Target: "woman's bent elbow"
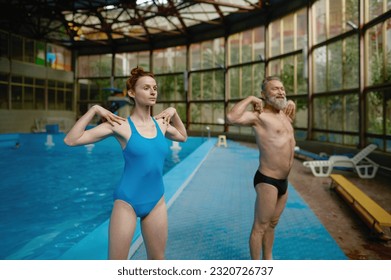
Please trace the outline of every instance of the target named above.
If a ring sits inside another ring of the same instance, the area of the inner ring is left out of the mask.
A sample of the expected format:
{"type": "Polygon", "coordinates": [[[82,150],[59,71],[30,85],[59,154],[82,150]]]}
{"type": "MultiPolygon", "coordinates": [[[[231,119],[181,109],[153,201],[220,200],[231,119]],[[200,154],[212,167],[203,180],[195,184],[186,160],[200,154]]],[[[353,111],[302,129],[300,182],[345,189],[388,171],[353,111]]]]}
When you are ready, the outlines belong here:
{"type": "Polygon", "coordinates": [[[186,142],[188,138],[187,133],[186,135],[182,135],[181,139],[178,140],[178,142],[186,142]]]}
{"type": "Polygon", "coordinates": [[[64,143],[68,146],[76,146],[75,142],[72,141],[66,136],[63,141],[64,141],[64,143]]]}

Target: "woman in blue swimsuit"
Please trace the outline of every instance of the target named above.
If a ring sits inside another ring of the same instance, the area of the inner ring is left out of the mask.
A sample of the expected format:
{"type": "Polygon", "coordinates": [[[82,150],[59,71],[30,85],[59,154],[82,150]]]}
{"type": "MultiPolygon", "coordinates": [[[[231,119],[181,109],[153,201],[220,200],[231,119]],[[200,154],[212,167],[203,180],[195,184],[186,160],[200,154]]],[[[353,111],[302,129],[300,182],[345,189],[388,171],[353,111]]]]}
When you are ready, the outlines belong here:
{"type": "Polygon", "coordinates": [[[84,145],[96,142],[113,135],[121,145],[125,162],[124,171],[119,184],[114,192],[114,204],[110,220],[109,237],[109,259],[127,259],[138,216],[141,220],[141,229],[147,253],[148,259],[164,259],[164,255],[167,237],[167,210],[164,198],[163,171],[164,159],[168,152],[168,147],[165,137],[175,141],[185,142],[187,138],[187,131],[174,107],[168,108],[153,118],[151,114],[151,108],[156,104],[157,96],[157,86],[153,73],[144,71],[141,67],[132,69],[130,78],[126,82],[129,97],[133,99],[135,103],[133,111],[127,119],[118,116],[100,106],[95,105],[84,115],[78,120],[63,141],[70,146],[84,145]],[[96,114],[107,121],[91,129],[86,130],[87,126],[96,114]]]}

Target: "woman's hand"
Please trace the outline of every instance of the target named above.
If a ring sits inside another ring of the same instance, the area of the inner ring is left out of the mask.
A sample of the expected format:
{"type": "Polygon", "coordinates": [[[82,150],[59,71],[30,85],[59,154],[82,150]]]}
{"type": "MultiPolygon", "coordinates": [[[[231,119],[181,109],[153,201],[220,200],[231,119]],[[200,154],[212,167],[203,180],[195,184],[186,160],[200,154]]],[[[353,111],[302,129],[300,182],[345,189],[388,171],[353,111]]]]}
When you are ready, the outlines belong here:
{"type": "Polygon", "coordinates": [[[174,107],[170,107],[166,109],[162,111],[162,112],[155,116],[155,119],[163,119],[163,124],[165,124],[169,125],[171,121],[171,119],[176,113],[176,109],[174,107]]]}
{"type": "Polygon", "coordinates": [[[121,121],[125,121],[126,119],[114,114],[108,110],[98,105],[94,105],[93,108],[94,109],[96,114],[100,116],[101,118],[105,120],[113,126],[114,126],[114,123],[117,123],[121,125],[121,121]]]}
{"type": "Polygon", "coordinates": [[[295,117],[296,108],[296,104],[291,100],[289,100],[288,99],[287,104],[283,111],[284,111],[285,114],[293,121],[293,120],[295,117]]]}

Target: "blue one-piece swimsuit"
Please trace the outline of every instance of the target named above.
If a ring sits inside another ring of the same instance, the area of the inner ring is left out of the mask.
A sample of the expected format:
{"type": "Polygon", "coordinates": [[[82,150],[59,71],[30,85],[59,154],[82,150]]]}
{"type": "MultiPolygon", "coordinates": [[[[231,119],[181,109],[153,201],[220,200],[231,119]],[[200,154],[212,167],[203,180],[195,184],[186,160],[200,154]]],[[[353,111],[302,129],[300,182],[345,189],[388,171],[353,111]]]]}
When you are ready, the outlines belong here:
{"type": "Polygon", "coordinates": [[[125,162],[124,171],[122,177],[118,186],[114,192],[114,200],[118,199],[126,202],[131,205],[138,217],[143,218],[149,214],[164,194],[163,173],[164,162],[169,150],[168,144],[156,120],[152,118],[156,126],[157,134],[154,138],[146,138],[139,134],[135,126],[128,116],[128,120],[131,130],[131,137],[123,150],[123,154],[125,162]]]}

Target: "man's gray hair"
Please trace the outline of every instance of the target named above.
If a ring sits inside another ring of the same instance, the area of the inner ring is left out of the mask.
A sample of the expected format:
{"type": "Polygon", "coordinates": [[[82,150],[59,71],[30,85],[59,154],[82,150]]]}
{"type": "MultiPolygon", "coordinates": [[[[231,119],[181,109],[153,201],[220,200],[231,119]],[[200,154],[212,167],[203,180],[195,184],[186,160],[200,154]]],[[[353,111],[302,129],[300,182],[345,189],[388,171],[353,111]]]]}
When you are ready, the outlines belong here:
{"type": "Polygon", "coordinates": [[[280,78],[277,76],[267,76],[262,82],[261,86],[262,92],[265,92],[266,90],[267,83],[271,81],[276,80],[282,82],[280,78]]]}

